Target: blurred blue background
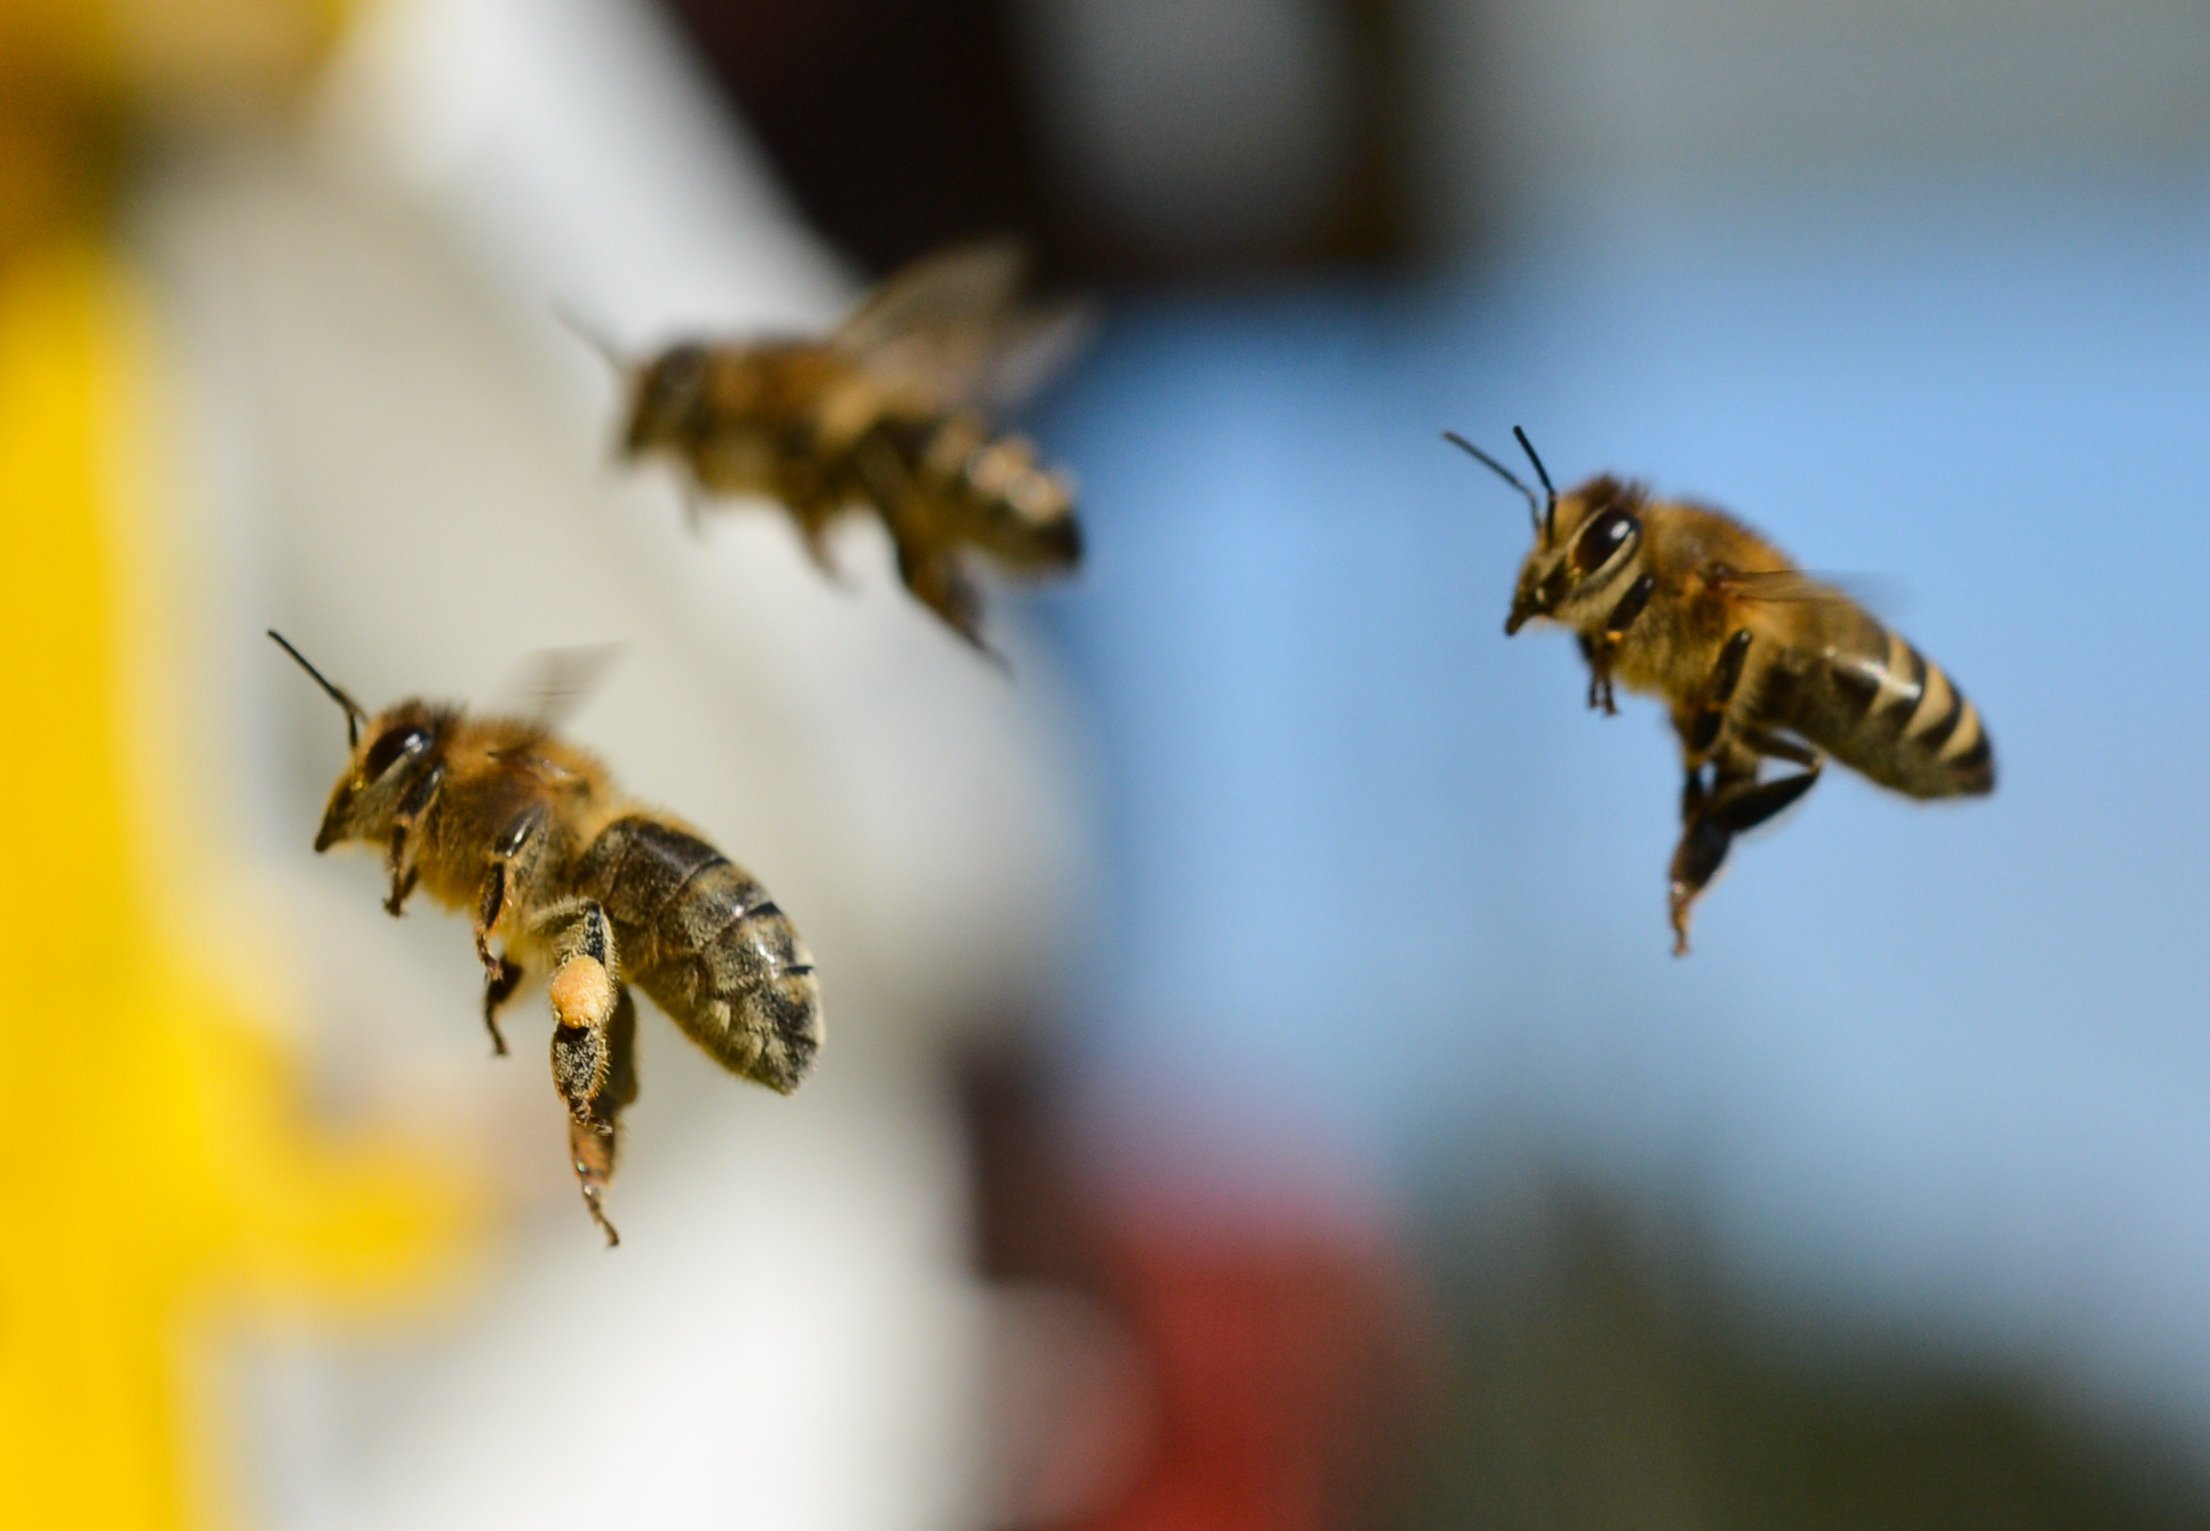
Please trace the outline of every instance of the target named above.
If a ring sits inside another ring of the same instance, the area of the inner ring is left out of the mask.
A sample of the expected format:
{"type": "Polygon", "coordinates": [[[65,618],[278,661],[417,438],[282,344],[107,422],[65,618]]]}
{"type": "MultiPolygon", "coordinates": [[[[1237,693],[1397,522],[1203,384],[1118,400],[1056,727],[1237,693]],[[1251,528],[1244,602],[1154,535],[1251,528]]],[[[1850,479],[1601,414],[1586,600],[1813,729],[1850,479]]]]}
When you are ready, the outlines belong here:
{"type": "Polygon", "coordinates": [[[2190,482],[2209,427],[2210,207],[2201,178],[2140,172],[1811,189],[1563,221],[1460,273],[1403,282],[1313,281],[1258,295],[1134,304],[1048,424],[1086,475],[1097,531],[1093,576],[1054,612],[1100,717],[1115,902],[1091,966],[1089,1052],[1133,1089],[1165,1084],[1203,1111],[1317,1122],[1417,1176],[1473,1176],[1536,1145],[1596,1177],[1707,1204],[1737,1258],[1833,1307],[1885,1309],[1925,1334],[2046,1352],[2202,1417],[2210,1402],[2210,1221],[2200,1188],[2210,1153],[2210,1057],[2198,972],[2209,843],[2191,648],[2205,633],[2196,580],[2210,543],[2190,482]],[[1581,660],[1555,629],[1505,641],[1500,625],[1526,536],[1521,502],[1436,437],[1448,425],[1502,453],[1524,422],[1561,482],[1609,468],[1735,510],[1815,569],[1868,573],[1892,617],[1978,698],[1997,738],[2001,785],[1985,805],[1921,807],[1832,772],[1802,809],[1740,848],[1684,962],[1667,953],[1661,881],[1675,835],[1675,749],[1656,704],[1639,699],[1608,721],[1584,710],[1581,660]]]}

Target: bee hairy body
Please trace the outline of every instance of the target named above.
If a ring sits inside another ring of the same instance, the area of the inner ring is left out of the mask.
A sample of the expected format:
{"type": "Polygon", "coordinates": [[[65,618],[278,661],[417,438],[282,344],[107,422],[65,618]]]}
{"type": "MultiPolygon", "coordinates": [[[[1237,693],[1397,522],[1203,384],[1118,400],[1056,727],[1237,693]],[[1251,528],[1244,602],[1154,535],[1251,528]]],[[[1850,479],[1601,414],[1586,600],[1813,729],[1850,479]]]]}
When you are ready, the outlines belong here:
{"type": "Polygon", "coordinates": [[[600,761],[531,720],[471,716],[459,709],[410,699],[371,717],[308,667],[348,712],[353,755],[331,794],[314,848],[364,841],[385,853],[393,916],[418,889],[443,906],[473,913],[477,953],[487,972],[483,1015],[498,1052],[506,1051],[496,1014],[528,970],[546,974],[554,1023],[552,1073],[569,1111],[571,1156],[588,1211],[613,1242],[600,1202],[613,1170],[619,1114],[636,1094],[632,984],[644,990],[694,1042],[725,1068],[784,1094],[795,1089],[809,1073],[822,1040],[819,985],[811,959],[791,922],[755,879],[679,821],[626,798],[600,761]]]}
{"type": "Polygon", "coordinates": [[[1611,672],[1620,684],[1682,710],[1692,708],[1732,634],[1748,630],[1754,637],[1736,695],[1744,726],[1793,735],[1880,785],[1919,799],[1986,794],[1994,788],[1993,752],[1976,708],[1939,666],[1837,589],[1794,591],[1784,599],[1761,599],[1754,580],[1745,588],[1737,577],[1795,572],[1779,548],[1722,512],[1685,504],[1658,501],[1642,507],[1643,538],[1618,573],[1574,603],[1570,619],[1586,641],[1604,636],[1604,593],[1650,573],[1657,583],[1645,613],[1616,643],[1611,672]]]}
{"type": "Polygon", "coordinates": [[[1022,315],[1015,301],[1022,267],[1016,250],[989,244],[945,253],[895,276],[827,337],[677,344],[631,368],[623,451],[633,459],[656,453],[674,459],[706,495],[764,497],[778,502],[791,514],[816,562],[829,568],[823,537],[838,516],[857,509],[878,515],[896,547],[899,571],[908,590],[970,642],[986,649],[979,630],[979,600],[960,562],[971,549],[1017,572],[1054,573],[1075,567],[1082,551],[1073,487],[1024,438],[1000,431],[978,401],[998,366],[1051,328],[1022,315]]]}
{"type": "Polygon", "coordinates": [[[1878,784],[1919,799],[1985,795],[1994,789],[1994,764],[1991,745],[1976,708],[1939,667],[1898,634],[1861,611],[1837,607],[1814,616],[1811,631],[1776,664],[1758,698],[1758,711],[1770,722],[1793,733],[1878,784]]]}
{"type": "Polygon", "coordinates": [[[1943,670],[1839,589],[1803,574],[1779,548],[1733,516],[1703,505],[1654,499],[1643,486],[1603,474],[1560,496],[1522,433],[1515,432],[1547,493],[1539,496],[1496,461],[1460,438],[1450,437],[1528,497],[1537,542],[1522,564],[1506,626],[1507,635],[1536,620],[1573,629],[1591,670],[1589,704],[1611,713],[1615,684],[1664,702],[1683,751],[1682,834],[1671,868],[1670,912],[1677,954],[1686,952],[1690,908],[1725,860],[1732,837],[1773,817],[1808,792],[1828,756],[1884,787],[1921,800],[1985,795],[1994,789],[1992,744],[1977,709],[1943,670]],[[1801,767],[1797,775],[1760,781],[1761,766],[1774,759],[1801,767]]]}
{"type": "Polygon", "coordinates": [[[665,820],[631,814],[616,819],[598,834],[575,865],[575,885],[600,901],[612,920],[625,971],[686,1034],[725,1067],[788,1094],[809,1072],[819,1042],[817,985],[811,964],[789,921],[756,880],[698,837],[665,820]]]}
{"type": "Polygon", "coordinates": [[[711,349],[706,404],[668,441],[702,488],[716,495],[755,495],[781,502],[811,541],[842,513],[862,508],[877,513],[903,550],[977,548],[1011,569],[1042,572],[1070,569],[1080,560],[1080,539],[1071,494],[1021,437],[1001,434],[976,410],[943,407],[879,387],[864,367],[827,344],[784,342],[711,349]]]}

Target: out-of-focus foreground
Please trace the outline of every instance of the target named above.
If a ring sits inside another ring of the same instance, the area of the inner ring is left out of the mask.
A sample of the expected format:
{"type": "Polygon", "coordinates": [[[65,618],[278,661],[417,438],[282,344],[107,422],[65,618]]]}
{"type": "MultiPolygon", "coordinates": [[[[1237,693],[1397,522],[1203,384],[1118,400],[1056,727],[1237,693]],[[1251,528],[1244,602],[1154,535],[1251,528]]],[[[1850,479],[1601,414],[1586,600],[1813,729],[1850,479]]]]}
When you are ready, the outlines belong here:
{"type": "Polygon", "coordinates": [[[2210,844],[2187,681],[2207,539],[2188,490],[2210,414],[2198,358],[2210,319],[2210,13],[2182,4],[1876,4],[1477,0],[391,0],[25,1],[0,10],[0,482],[15,576],[0,614],[25,702],[0,777],[15,818],[2,923],[17,943],[0,1040],[20,1083],[0,1304],[0,1520],[29,1525],[1275,1528],[2210,1525],[2209,1058],[2196,971],[2210,844]],[[648,1010],[608,1255],[576,1207],[532,990],[508,1014],[513,1057],[488,1058],[466,921],[422,906],[385,920],[378,866],[309,849],[344,742],[333,709],[259,634],[277,626],[371,707],[409,693],[510,704],[536,650],[607,643],[617,659],[569,731],[770,885],[816,954],[829,1027],[818,1075],[787,1101],[721,1074],[648,1010]],[[844,525],[827,580],[771,510],[713,507],[694,534],[670,477],[611,464],[615,386],[559,312],[638,350],[683,334],[819,329],[877,274],[950,241],[1011,232],[1104,310],[1092,348],[1024,422],[1083,482],[1087,566],[1068,584],[991,596],[1010,681],[904,598],[878,527],[844,525]],[[1593,718],[1566,638],[1498,635],[1526,530],[1518,501],[1436,439],[1447,426],[1496,447],[1519,422],[1563,479],[1611,468],[1739,511],[1816,569],[1863,575],[1986,711],[2006,775],[1991,803],[1925,810],[1833,774],[1784,827],[1741,845],[1685,963],[1666,955],[1662,893],[1678,770],[1652,703],[1593,718]]]}

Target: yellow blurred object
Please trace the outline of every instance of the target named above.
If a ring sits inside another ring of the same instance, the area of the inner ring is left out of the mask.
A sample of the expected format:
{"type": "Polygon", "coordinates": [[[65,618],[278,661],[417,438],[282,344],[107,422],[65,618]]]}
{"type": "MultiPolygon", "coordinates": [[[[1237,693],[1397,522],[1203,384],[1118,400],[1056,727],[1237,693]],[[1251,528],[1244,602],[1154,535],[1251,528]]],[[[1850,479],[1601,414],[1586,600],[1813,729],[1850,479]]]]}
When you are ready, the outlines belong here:
{"type": "Polygon", "coordinates": [[[150,805],[138,783],[191,780],[208,762],[142,758],[177,741],[132,700],[156,691],[193,706],[176,646],[144,628],[178,599],[153,587],[175,567],[162,557],[155,398],[160,370],[141,298],[127,269],[90,242],[51,240],[0,267],[0,490],[8,574],[0,630],[10,662],[10,745],[0,756],[9,858],[0,896],[9,980],[0,1029],[17,1163],[8,1174],[0,1252],[0,1525],[157,1528],[236,1520],[237,1501],[207,1462],[225,1442],[212,1398],[191,1390],[193,1348],[227,1314],[303,1298],[365,1307],[449,1274],[476,1214],[476,1192],[419,1150],[325,1143],[291,1116],[292,1072],[284,1052],[251,1018],[272,1013],[271,979],[285,973],[280,950],[210,950],[199,901],[222,897],[227,873],[201,852],[210,836],[188,795],[150,805]]]}
{"type": "Polygon", "coordinates": [[[150,117],[188,99],[210,104],[220,112],[234,112],[287,95],[309,76],[330,49],[352,7],[351,0],[8,0],[0,6],[0,76],[15,85],[37,80],[56,92],[150,117]]]}
{"type": "Polygon", "coordinates": [[[130,134],[156,128],[228,122],[280,111],[297,98],[331,51],[353,6],[350,0],[0,0],[0,260],[8,259],[58,227],[91,224],[112,192],[122,144],[130,134]]]}

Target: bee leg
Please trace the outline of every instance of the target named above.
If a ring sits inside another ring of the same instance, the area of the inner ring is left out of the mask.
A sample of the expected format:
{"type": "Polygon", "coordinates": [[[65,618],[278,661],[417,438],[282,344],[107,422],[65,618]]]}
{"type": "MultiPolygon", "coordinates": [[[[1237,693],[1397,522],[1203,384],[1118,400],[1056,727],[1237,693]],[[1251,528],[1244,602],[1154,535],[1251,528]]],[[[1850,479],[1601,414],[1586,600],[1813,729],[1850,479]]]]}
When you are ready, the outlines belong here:
{"type": "Polygon", "coordinates": [[[826,542],[826,525],[808,522],[800,527],[801,539],[809,559],[820,573],[833,585],[841,589],[852,589],[851,583],[834,561],[826,542]]]}
{"type": "Polygon", "coordinates": [[[1746,628],[1733,633],[1723,647],[1706,685],[1704,693],[1682,723],[1681,732],[1691,765],[1711,758],[1721,739],[1729,707],[1740,684],[1753,636],[1746,628]]]}
{"type": "Polygon", "coordinates": [[[613,1164],[615,1128],[613,1116],[620,1104],[614,1076],[614,1025],[626,993],[618,981],[612,929],[604,910],[594,899],[574,899],[555,906],[534,921],[535,931],[555,954],[549,993],[555,1024],[551,1045],[551,1073],[569,1113],[570,1156],[588,1212],[613,1246],[618,1236],[600,1204],[613,1164]]]}
{"type": "Polygon", "coordinates": [[[387,864],[390,880],[390,891],[384,903],[385,912],[395,918],[401,917],[406,901],[416,887],[417,870],[408,864],[407,849],[409,834],[408,827],[402,824],[393,827],[388,852],[387,864]]]}
{"type": "Polygon", "coordinates": [[[487,975],[483,1006],[484,1021],[494,1044],[495,1055],[503,1056],[508,1052],[497,1019],[497,1012],[511,996],[525,974],[520,964],[501,956],[498,960],[498,972],[487,975]]]}
{"type": "Polygon", "coordinates": [[[1592,710],[1604,710],[1608,716],[1616,714],[1609,671],[1609,659],[1600,646],[1600,641],[1584,635],[1578,635],[1579,646],[1590,671],[1587,705],[1592,710]]]}
{"type": "Polygon", "coordinates": [[[1746,745],[1760,755],[1787,761],[1804,768],[1815,771],[1822,765],[1822,758],[1816,750],[1758,728],[1747,727],[1739,730],[1739,735],[1746,745]]]}
{"type": "Polygon", "coordinates": [[[614,1012],[606,1028],[606,1078],[593,1102],[591,1121],[583,1122],[571,1115],[567,1129],[571,1164],[588,1212],[611,1248],[619,1244],[619,1234],[603,1212],[603,1199],[615,1171],[619,1139],[619,1114],[637,1096],[634,1002],[626,986],[618,986],[614,1012]]]}
{"type": "Polygon", "coordinates": [[[485,1019],[498,1056],[508,1051],[496,1020],[496,1012],[519,981],[521,969],[490,949],[490,935],[504,915],[510,881],[510,869],[545,820],[542,808],[533,808],[520,815],[502,834],[496,844],[481,887],[473,932],[476,952],[486,974],[485,1019]]]}
{"type": "Polygon", "coordinates": [[[1670,869],[1669,915],[1675,936],[1675,956],[1687,955],[1689,916],[1693,904],[1723,864],[1735,836],[1761,825],[1797,801],[1815,784],[1821,772],[1815,756],[1808,762],[1809,770],[1762,784],[1756,780],[1754,752],[1745,767],[1738,763],[1717,774],[1713,786],[1706,792],[1697,773],[1691,772],[1683,804],[1686,823],[1670,869]]]}
{"type": "Polygon", "coordinates": [[[1689,919],[1693,904],[1720,869],[1730,848],[1735,829],[1714,811],[1730,794],[1755,784],[1757,755],[1738,746],[1728,749],[1711,768],[1707,785],[1704,766],[1693,749],[1689,734],[1696,715],[1676,717],[1688,763],[1682,798],[1683,831],[1669,869],[1669,918],[1675,938],[1674,956],[1687,955],[1689,919]]]}
{"type": "Polygon", "coordinates": [[[702,540],[705,532],[706,512],[706,503],[704,491],[696,481],[686,477],[681,487],[685,525],[688,533],[694,540],[702,540]]]}
{"type": "Polygon", "coordinates": [[[405,902],[416,886],[417,870],[409,863],[408,850],[413,828],[428,808],[442,784],[443,766],[438,764],[426,772],[409,791],[398,807],[388,850],[387,864],[390,880],[390,890],[384,905],[386,912],[396,919],[402,914],[405,902]]]}
{"type": "Polygon", "coordinates": [[[1684,826],[1692,822],[1700,812],[1707,796],[1701,767],[1691,766],[1686,770],[1681,802],[1681,815],[1684,826]]]}
{"type": "Polygon", "coordinates": [[[855,452],[855,461],[896,547],[900,579],[909,592],[1001,670],[1011,670],[1007,661],[980,636],[980,594],[948,552],[924,552],[916,518],[922,496],[910,473],[880,436],[867,442],[855,452]]]}
{"type": "Polygon", "coordinates": [[[1714,798],[1707,811],[1707,816],[1731,833],[1738,834],[1758,827],[1799,800],[1818,780],[1821,771],[1815,767],[1802,773],[1761,783],[1746,783],[1737,790],[1714,798]]]}
{"type": "Polygon", "coordinates": [[[983,638],[979,626],[981,601],[975,585],[947,554],[915,555],[901,539],[899,546],[899,573],[908,591],[946,622],[958,634],[1001,669],[1010,669],[1007,660],[983,638]]]}
{"type": "Polygon", "coordinates": [[[1673,955],[1686,956],[1689,950],[1689,922],[1692,906],[1725,860],[1733,837],[1732,832],[1705,814],[1699,814],[1686,826],[1669,868],[1669,919],[1675,938],[1673,955]]]}
{"type": "Polygon", "coordinates": [[[506,864],[504,860],[494,860],[487,869],[479,895],[478,909],[474,924],[474,939],[477,955],[486,972],[487,984],[496,985],[503,977],[503,959],[492,952],[489,945],[490,933],[503,916],[506,890],[506,864]]]}
{"type": "Polygon", "coordinates": [[[848,592],[858,588],[855,582],[835,561],[828,543],[828,535],[832,524],[834,507],[809,502],[792,505],[792,512],[802,544],[812,564],[836,588],[848,592]]]}
{"type": "Polygon", "coordinates": [[[1590,709],[1600,709],[1608,716],[1617,714],[1611,671],[1612,661],[1627,632],[1645,610],[1658,584],[1653,574],[1645,573],[1636,580],[1622,596],[1606,619],[1604,630],[1599,637],[1585,642],[1584,651],[1592,670],[1589,700],[1590,709]]]}

